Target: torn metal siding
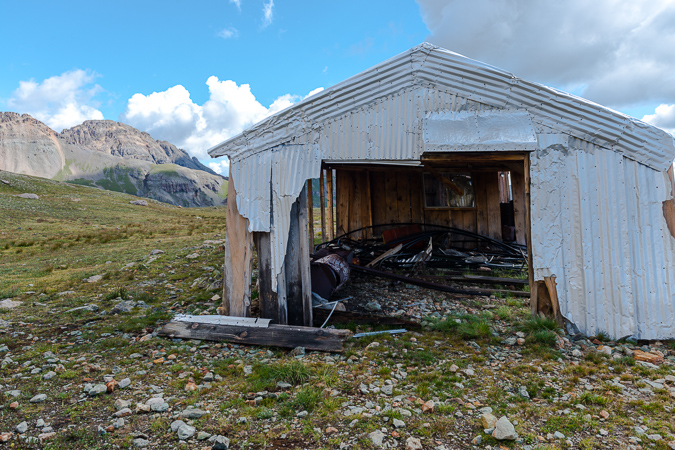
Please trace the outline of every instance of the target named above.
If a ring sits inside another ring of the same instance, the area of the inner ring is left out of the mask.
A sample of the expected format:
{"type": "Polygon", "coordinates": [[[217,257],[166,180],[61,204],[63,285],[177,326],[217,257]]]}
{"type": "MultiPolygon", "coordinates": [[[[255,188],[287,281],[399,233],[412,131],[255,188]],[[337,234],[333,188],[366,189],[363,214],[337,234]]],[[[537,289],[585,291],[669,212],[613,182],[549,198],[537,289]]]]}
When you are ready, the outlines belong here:
{"type": "MultiPolygon", "coordinates": [[[[271,272],[277,276],[281,272],[287,248],[290,225],[290,214],[291,208],[303,189],[305,180],[319,177],[321,165],[321,156],[318,150],[306,145],[287,145],[256,154],[232,162],[231,168],[237,189],[237,206],[239,213],[249,221],[248,232],[271,232],[271,272]]],[[[272,289],[276,291],[277,277],[272,278],[272,289]]]]}
{"type": "Polygon", "coordinates": [[[568,149],[559,143],[533,153],[531,159],[532,245],[536,279],[556,275],[561,312],[587,335],[605,331],[614,337],[633,336],[642,339],[657,339],[675,336],[675,240],[669,234],[662,211],[662,202],[668,195],[666,175],[608,150],[575,140],[568,149]]]}

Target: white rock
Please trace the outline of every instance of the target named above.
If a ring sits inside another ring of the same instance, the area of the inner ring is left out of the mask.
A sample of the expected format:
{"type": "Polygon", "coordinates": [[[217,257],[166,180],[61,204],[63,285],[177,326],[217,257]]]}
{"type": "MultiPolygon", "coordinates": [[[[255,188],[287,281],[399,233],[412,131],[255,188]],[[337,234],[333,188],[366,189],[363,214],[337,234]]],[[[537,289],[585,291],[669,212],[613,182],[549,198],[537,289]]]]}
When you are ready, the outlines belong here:
{"type": "Polygon", "coordinates": [[[517,434],[513,425],[505,416],[502,416],[497,422],[494,430],[492,434],[493,437],[498,440],[514,440],[517,438],[517,434]]]}
{"type": "Polygon", "coordinates": [[[371,432],[368,436],[373,443],[374,445],[379,447],[383,446],[383,441],[386,436],[382,431],[378,430],[371,432]]]}

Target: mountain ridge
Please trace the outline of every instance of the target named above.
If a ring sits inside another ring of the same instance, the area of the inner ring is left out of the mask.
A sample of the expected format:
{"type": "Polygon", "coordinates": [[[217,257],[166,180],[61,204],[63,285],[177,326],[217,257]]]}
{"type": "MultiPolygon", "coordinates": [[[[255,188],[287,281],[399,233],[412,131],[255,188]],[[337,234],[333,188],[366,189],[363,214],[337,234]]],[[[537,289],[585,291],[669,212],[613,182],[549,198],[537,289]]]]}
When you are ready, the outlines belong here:
{"type": "Polygon", "coordinates": [[[151,135],[128,125],[110,120],[89,120],[58,133],[30,115],[11,112],[0,112],[0,170],[64,181],[69,181],[150,198],[182,206],[216,206],[224,203],[226,194],[226,179],[190,156],[183,150],[166,141],[155,140],[151,135]]]}

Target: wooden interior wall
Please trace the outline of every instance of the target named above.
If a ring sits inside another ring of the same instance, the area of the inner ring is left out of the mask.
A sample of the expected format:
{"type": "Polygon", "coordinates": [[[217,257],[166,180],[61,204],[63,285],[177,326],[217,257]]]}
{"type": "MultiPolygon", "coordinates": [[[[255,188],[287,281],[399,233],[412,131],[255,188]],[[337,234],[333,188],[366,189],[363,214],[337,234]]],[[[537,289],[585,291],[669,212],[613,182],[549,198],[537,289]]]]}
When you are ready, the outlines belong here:
{"type": "MultiPolygon", "coordinates": [[[[472,209],[438,209],[424,208],[424,193],[421,169],[379,169],[375,170],[361,169],[352,170],[340,168],[336,170],[337,189],[336,193],[337,235],[375,224],[398,223],[419,223],[450,226],[481,234],[498,239],[502,239],[499,182],[498,171],[473,173],[476,207],[472,209]]],[[[362,238],[362,233],[356,233],[354,238],[362,238]]]]}

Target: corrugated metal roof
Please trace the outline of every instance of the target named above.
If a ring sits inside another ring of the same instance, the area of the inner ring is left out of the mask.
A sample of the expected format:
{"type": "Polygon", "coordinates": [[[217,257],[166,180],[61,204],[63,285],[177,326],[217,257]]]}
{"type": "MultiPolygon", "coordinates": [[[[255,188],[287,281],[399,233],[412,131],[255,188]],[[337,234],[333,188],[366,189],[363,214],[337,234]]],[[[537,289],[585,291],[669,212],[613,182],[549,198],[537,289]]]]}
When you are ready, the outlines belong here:
{"type": "Polygon", "coordinates": [[[614,337],[634,336],[641,339],[661,339],[675,337],[675,240],[668,231],[661,203],[671,195],[666,173],[656,171],[611,151],[579,141],[572,141],[567,152],[539,150],[531,157],[532,247],[536,280],[551,275],[557,276],[558,292],[562,314],[590,336],[604,330],[614,337]]]}
{"type": "MultiPolygon", "coordinates": [[[[424,43],[392,58],[288,108],[266,119],[238,135],[210,149],[209,154],[214,157],[224,155],[239,158],[291,141],[303,134],[316,133],[322,138],[328,133],[334,133],[336,121],[353,121],[348,128],[339,127],[342,134],[354,130],[357,134],[343,137],[358,145],[367,123],[387,124],[387,118],[401,120],[404,124],[407,117],[418,116],[427,96],[439,96],[431,91],[444,92],[460,101],[473,101],[491,108],[525,109],[531,114],[534,122],[614,151],[658,170],[665,170],[675,158],[675,145],[673,136],[648,124],[584,99],[535,83],[519,79],[510,73],[430,44],[424,43]],[[373,114],[378,118],[375,122],[364,117],[373,114]],[[379,104],[380,113],[374,111],[379,104]],[[357,128],[359,121],[363,127],[357,128]]],[[[355,150],[350,146],[338,146],[341,151],[351,150],[362,156],[368,152],[355,150]]],[[[387,132],[386,127],[379,127],[386,136],[398,138],[402,135],[387,132]]],[[[340,154],[340,158],[351,159],[354,154],[340,154]]],[[[406,150],[408,154],[417,153],[419,148],[406,150]]],[[[371,149],[389,148],[372,144],[371,149]]],[[[331,159],[337,159],[338,155],[332,154],[331,159]]],[[[387,159],[398,159],[384,154],[387,159]]]]}

